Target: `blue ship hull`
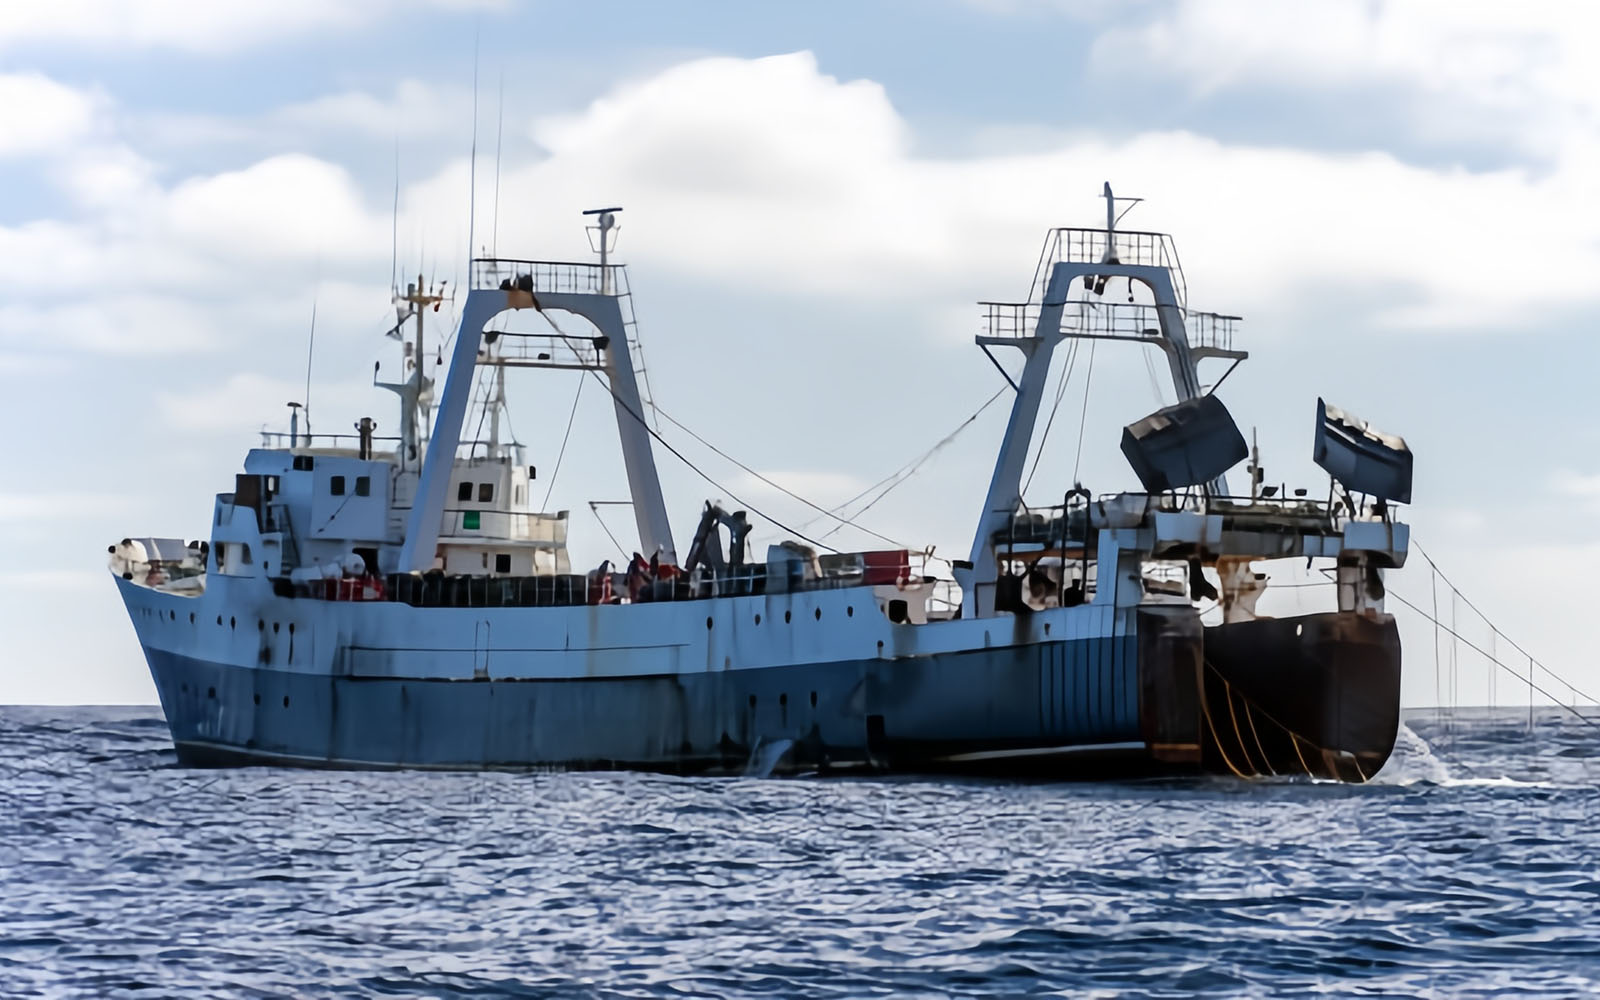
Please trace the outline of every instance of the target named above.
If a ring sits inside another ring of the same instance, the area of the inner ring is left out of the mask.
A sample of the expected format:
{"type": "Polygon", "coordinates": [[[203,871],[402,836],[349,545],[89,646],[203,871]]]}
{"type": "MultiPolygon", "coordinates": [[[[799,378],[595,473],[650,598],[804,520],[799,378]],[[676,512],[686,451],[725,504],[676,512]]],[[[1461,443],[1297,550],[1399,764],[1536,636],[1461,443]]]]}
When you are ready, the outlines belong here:
{"type": "Polygon", "coordinates": [[[1388,759],[1398,728],[1400,649],[1394,621],[1386,616],[1334,613],[1204,627],[1188,606],[1061,609],[1000,620],[901,626],[853,609],[862,595],[851,591],[710,601],[701,606],[645,605],[635,608],[514,608],[414,609],[405,605],[259,599],[257,620],[218,613],[224,594],[192,599],[154,593],[123,583],[181,763],[196,766],[259,764],[354,768],[527,769],[629,768],[684,773],[796,772],[858,769],[1095,778],[1154,773],[1304,774],[1364,781],[1388,759]]]}
{"type": "Polygon", "coordinates": [[[1137,766],[1150,758],[1141,727],[1137,639],[1125,636],[987,649],[904,660],[867,660],[694,674],[574,679],[464,680],[344,677],[219,664],[156,649],[146,650],[181,763],[195,766],[264,763],[307,766],[497,769],[622,767],[691,773],[742,772],[763,748],[789,744],[775,763],[778,771],[861,767],[906,770],[988,769],[1027,770],[1026,762],[1079,756],[1137,766]]]}

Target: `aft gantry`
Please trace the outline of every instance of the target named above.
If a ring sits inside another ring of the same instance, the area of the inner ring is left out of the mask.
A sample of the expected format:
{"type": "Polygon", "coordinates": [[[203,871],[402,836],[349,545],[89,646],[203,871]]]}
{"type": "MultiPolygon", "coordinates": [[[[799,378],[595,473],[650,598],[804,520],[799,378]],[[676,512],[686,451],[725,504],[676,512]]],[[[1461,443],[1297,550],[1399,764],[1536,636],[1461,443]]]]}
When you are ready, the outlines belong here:
{"type": "MultiPolygon", "coordinates": [[[[992,347],[1012,347],[1024,354],[1023,370],[1012,384],[1016,395],[970,550],[969,567],[958,567],[954,574],[963,591],[965,616],[986,617],[995,613],[995,590],[999,573],[993,540],[1011,521],[1022,498],[1022,478],[1055,348],[1066,339],[1102,339],[1154,344],[1165,352],[1174,389],[1180,402],[1196,399],[1204,392],[1196,365],[1207,357],[1244,361],[1248,353],[1233,348],[1232,335],[1239,317],[1188,311],[1182,270],[1172,238],[1162,233],[1116,230],[1118,200],[1105,183],[1106,229],[1058,228],[1048,232],[1026,303],[983,302],[985,330],[975,341],[993,361],[992,347]],[[1130,289],[1128,304],[1103,300],[1111,278],[1126,278],[1130,289]],[[1140,305],[1132,301],[1135,281],[1145,287],[1154,302],[1140,305]],[[1080,281],[1085,294],[1077,301],[1070,298],[1080,281]],[[1198,338],[1191,340],[1188,323],[1194,324],[1198,338]]],[[[1226,479],[1219,475],[1211,487],[1217,495],[1227,495],[1226,479]]]]}
{"type": "Polygon", "coordinates": [[[629,301],[624,266],[609,263],[609,249],[618,207],[586,213],[598,215],[600,263],[480,258],[472,261],[472,279],[410,518],[407,523],[398,568],[403,572],[423,572],[432,567],[453,457],[460,437],[485,339],[521,338],[529,335],[505,332],[485,333],[491,319],[508,311],[562,312],[584,318],[599,334],[584,341],[561,332],[539,338],[562,346],[513,363],[528,367],[573,368],[603,373],[611,394],[642,551],[657,556],[662,563],[675,564],[677,559],[655,461],[624,307],[629,301]]]}

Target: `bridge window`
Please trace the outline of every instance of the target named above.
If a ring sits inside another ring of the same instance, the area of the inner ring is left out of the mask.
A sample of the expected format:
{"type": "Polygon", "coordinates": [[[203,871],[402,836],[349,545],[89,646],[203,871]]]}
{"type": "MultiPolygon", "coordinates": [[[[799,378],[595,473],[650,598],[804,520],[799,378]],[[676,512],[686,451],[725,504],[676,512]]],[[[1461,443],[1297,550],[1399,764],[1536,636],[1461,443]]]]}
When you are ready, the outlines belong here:
{"type": "Polygon", "coordinates": [[[469,482],[461,482],[458,487],[458,501],[470,501],[472,496],[472,488],[473,484],[469,482]]]}
{"type": "Polygon", "coordinates": [[[221,573],[231,575],[248,575],[243,568],[252,564],[252,557],[249,544],[238,542],[219,542],[212,550],[216,563],[216,570],[221,573]]]}
{"type": "Polygon", "coordinates": [[[341,496],[345,494],[345,477],[341,475],[330,476],[330,494],[334,496],[341,496]]]}
{"type": "Polygon", "coordinates": [[[484,503],[488,503],[493,501],[494,491],[494,483],[480,483],[478,490],[478,501],[484,503]]]}
{"type": "Polygon", "coordinates": [[[355,496],[366,497],[370,495],[370,476],[358,476],[355,481],[355,496]]]}
{"type": "Polygon", "coordinates": [[[297,471],[312,471],[314,464],[314,457],[309,455],[295,455],[292,461],[292,468],[297,471]]]}
{"type": "Polygon", "coordinates": [[[508,575],[511,571],[511,557],[509,553],[497,553],[495,559],[495,572],[508,575]]]}

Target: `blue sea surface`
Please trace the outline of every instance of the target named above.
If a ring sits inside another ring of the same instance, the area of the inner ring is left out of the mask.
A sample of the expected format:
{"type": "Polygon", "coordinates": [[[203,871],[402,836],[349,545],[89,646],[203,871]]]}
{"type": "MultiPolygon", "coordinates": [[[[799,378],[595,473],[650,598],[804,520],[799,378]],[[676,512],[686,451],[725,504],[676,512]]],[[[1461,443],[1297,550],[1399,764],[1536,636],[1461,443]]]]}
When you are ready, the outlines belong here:
{"type": "Polygon", "coordinates": [[[1526,710],[1409,713],[1394,759],[1371,785],[1208,779],[1094,785],[893,779],[687,779],[636,774],[352,773],[259,769],[202,771],[177,768],[160,712],[149,708],[0,708],[0,996],[551,996],[596,997],[1301,996],[1590,996],[1600,992],[1600,728],[1559,709],[1542,709],[1530,733],[1526,710]]]}

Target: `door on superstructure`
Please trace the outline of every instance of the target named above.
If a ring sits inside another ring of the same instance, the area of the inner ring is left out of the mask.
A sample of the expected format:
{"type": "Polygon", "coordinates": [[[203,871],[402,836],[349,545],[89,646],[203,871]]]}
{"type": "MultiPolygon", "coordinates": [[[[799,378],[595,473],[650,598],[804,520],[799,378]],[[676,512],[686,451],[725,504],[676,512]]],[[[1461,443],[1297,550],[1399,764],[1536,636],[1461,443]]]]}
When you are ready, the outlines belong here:
{"type": "Polygon", "coordinates": [[[474,679],[483,680],[488,679],[488,666],[490,642],[490,622],[483,620],[476,622],[474,646],[474,679]]]}

